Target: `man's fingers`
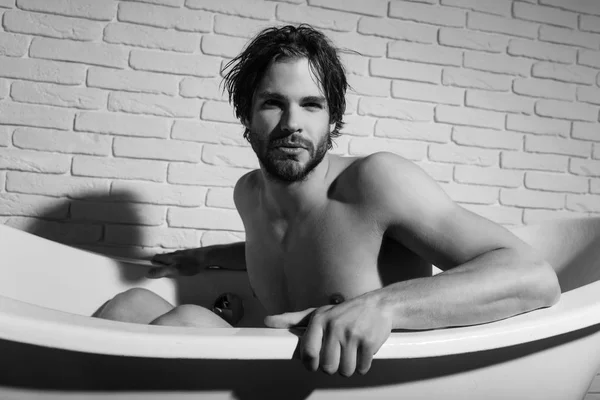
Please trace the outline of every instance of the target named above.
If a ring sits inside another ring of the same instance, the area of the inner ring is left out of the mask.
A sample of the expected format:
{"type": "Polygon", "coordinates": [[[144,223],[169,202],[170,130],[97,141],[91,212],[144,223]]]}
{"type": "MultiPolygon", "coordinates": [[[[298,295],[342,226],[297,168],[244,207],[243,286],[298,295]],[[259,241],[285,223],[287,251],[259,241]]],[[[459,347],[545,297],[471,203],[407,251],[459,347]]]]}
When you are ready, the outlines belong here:
{"type": "Polygon", "coordinates": [[[311,324],[301,339],[301,345],[300,356],[302,361],[306,368],[313,372],[318,370],[320,362],[320,356],[323,338],[323,327],[319,324],[311,324]]]}
{"type": "Polygon", "coordinates": [[[173,263],[174,262],[174,258],[173,253],[166,253],[162,254],[156,254],[151,260],[152,263],[159,264],[168,265],[173,263]]]}
{"type": "Polygon", "coordinates": [[[320,364],[322,371],[330,375],[335,374],[338,370],[340,365],[341,347],[340,342],[334,336],[330,334],[324,339],[320,353],[320,364]]]}
{"type": "Polygon", "coordinates": [[[350,341],[342,348],[341,355],[339,370],[340,374],[346,377],[353,375],[356,369],[357,363],[357,347],[354,343],[354,341],[350,341]]]}
{"type": "Polygon", "coordinates": [[[305,310],[297,312],[292,312],[269,316],[265,317],[264,322],[267,327],[273,328],[284,329],[301,326],[307,326],[310,319],[311,315],[315,308],[310,308],[305,310]]]}
{"type": "Polygon", "coordinates": [[[357,366],[356,370],[359,374],[363,375],[367,373],[371,367],[373,356],[371,349],[366,346],[362,345],[358,347],[358,353],[357,366]]]}
{"type": "Polygon", "coordinates": [[[155,279],[177,275],[177,269],[175,265],[176,264],[172,264],[167,266],[153,267],[149,269],[146,275],[148,278],[155,279]]]}

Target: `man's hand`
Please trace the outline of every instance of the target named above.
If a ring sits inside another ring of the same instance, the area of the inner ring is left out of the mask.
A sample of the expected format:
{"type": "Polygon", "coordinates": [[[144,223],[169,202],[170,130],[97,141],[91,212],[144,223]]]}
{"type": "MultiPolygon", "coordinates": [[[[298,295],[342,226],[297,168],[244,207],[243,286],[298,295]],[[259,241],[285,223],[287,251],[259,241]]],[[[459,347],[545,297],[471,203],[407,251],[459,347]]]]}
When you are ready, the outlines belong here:
{"type": "Polygon", "coordinates": [[[339,371],[341,375],[349,377],[356,371],[363,376],[370,369],[373,357],[390,335],[392,326],[392,320],[391,315],[387,315],[378,305],[375,296],[367,294],[337,305],[328,305],[316,309],[312,308],[298,312],[293,312],[265,317],[265,323],[268,327],[277,328],[288,328],[308,325],[300,344],[300,357],[304,365],[311,371],[316,371],[319,367],[326,373],[331,375],[339,371]]]}
{"type": "Polygon", "coordinates": [[[156,278],[180,276],[189,276],[197,274],[206,267],[206,252],[201,248],[174,251],[170,253],[158,254],[153,257],[151,261],[155,264],[160,264],[160,266],[154,267],[149,270],[147,274],[147,278],[156,278]]]}

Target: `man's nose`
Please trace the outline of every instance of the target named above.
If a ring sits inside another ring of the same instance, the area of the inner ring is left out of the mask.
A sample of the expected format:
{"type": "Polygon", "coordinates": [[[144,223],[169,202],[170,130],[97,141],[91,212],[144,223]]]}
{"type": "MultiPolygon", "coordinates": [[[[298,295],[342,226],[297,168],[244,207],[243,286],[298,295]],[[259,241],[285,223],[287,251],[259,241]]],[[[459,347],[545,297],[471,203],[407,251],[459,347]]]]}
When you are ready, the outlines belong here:
{"type": "Polygon", "coordinates": [[[293,107],[290,107],[283,113],[281,121],[281,126],[282,130],[290,132],[298,132],[301,128],[300,114],[300,110],[298,110],[293,107]]]}

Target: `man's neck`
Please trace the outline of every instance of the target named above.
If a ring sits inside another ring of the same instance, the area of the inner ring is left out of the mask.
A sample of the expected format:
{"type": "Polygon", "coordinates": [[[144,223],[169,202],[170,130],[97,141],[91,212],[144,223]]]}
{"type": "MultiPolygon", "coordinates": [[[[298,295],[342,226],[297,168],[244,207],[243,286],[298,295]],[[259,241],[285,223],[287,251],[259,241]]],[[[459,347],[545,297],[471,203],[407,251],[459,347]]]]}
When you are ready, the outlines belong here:
{"type": "Polygon", "coordinates": [[[329,171],[332,160],[332,156],[327,152],[321,163],[314,168],[305,180],[291,183],[275,180],[266,176],[267,172],[261,167],[262,181],[261,201],[266,205],[267,210],[275,217],[282,218],[288,221],[307,214],[311,210],[324,203],[330,183],[329,171]]]}

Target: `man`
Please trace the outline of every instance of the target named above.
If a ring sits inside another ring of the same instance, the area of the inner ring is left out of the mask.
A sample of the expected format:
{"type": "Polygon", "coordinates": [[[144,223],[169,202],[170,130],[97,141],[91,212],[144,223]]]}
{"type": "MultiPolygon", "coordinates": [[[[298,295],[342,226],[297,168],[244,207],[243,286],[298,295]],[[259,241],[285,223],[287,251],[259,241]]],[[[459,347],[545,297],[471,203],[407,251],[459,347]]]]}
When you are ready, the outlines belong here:
{"type": "MultiPolygon", "coordinates": [[[[363,157],[338,157],[327,152],[342,126],[347,82],[335,49],[322,34],[305,25],[268,29],[260,33],[228,67],[232,67],[224,79],[237,115],[246,128],[245,134],[260,162],[260,168],[243,176],[235,185],[234,200],[246,230],[246,242],[206,247],[155,256],[155,261],[164,265],[150,270],[151,277],[193,274],[211,264],[233,269],[246,269],[255,294],[271,315],[264,320],[267,327],[280,328],[308,325],[301,342],[300,355],[307,368],[349,376],[356,372],[363,374],[369,370],[372,358],[393,329],[428,329],[486,323],[557,303],[561,293],[554,269],[508,230],[456,205],[434,181],[416,165],[395,154],[383,152],[363,157]],[[431,263],[445,272],[431,277],[431,263]]],[[[118,295],[97,312],[100,317],[133,322],[172,325],[207,326],[229,326],[226,322],[202,307],[186,305],[175,308],[153,293],[139,289],[118,295]]]]}

